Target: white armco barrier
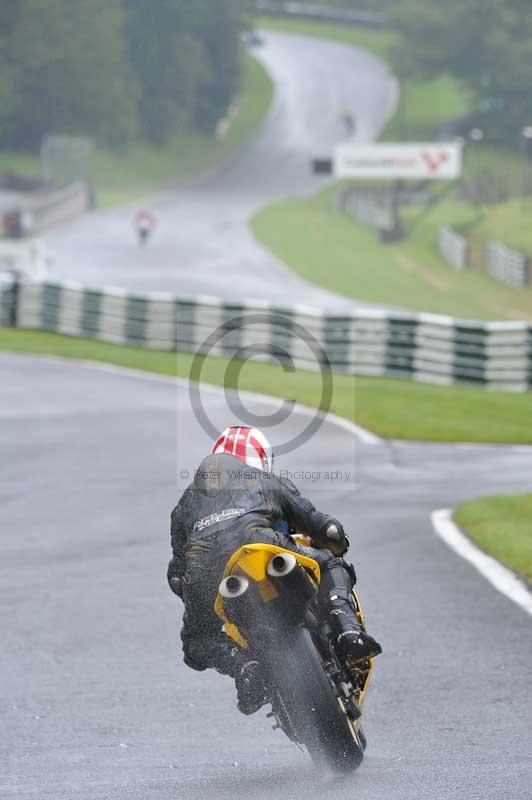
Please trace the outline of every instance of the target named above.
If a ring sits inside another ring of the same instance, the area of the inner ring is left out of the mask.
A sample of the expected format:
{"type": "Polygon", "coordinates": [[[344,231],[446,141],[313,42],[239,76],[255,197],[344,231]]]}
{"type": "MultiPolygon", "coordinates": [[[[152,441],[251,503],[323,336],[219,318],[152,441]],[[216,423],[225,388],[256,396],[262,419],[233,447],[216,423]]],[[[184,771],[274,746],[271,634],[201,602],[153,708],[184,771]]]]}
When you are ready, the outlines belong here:
{"type": "Polygon", "coordinates": [[[57,224],[79,215],[89,208],[90,200],[88,188],[83,182],[77,182],[52,192],[33,195],[25,210],[31,215],[32,220],[30,229],[32,233],[39,233],[57,224]]]}
{"type": "Polygon", "coordinates": [[[9,229],[5,235],[18,238],[34,236],[56,225],[78,216],[90,207],[90,195],[88,187],[84,182],[78,181],[62,188],[53,190],[36,190],[21,197],[16,205],[4,211],[4,228],[9,229]],[[7,217],[11,221],[6,225],[7,217]]]}
{"type": "Polygon", "coordinates": [[[464,321],[437,315],[368,310],[339,313],[329,313],[306,307],[285,308],[258,301],[236,304],[209,297],[184,298],[162,293],[136,295],[120,290],[92,290],[75,283],[22,282],[17,285],[10,282],[0,293],[3,323],[145,348],[191,352],[243,359],[253,357],[293,364],[312,370],[327,369],[362,375],[385,375],[449,385],[462,383],[525,392],[532,388],[532,322],[484,322],[464,321]]]}
{"type": "Polygon", "coordinates": [[[519,288],[530,284],[531,280],[529,264],[530,265],[529,259],[525,254],[511,249],[499,242],[493,241],[488,241],[485,247],[485,260],[488,273],[497,280],[515,288],[519,288]]]}
{"type": "Polygon", "coordinates": [[[458,270],[462,270],[468,267],[469,263],[469,246],[466,238],[448,226],[440,226],[438,234],[438,242],[440,253],[446,262],[458,270]]]}
{"type": "Polygon", "coordinates": [[[20,278],[42,281],[46,279],[51,256],[43,240],[35,238],[18,240],[0,239],[0,272],[9,272],[20,278]]]}

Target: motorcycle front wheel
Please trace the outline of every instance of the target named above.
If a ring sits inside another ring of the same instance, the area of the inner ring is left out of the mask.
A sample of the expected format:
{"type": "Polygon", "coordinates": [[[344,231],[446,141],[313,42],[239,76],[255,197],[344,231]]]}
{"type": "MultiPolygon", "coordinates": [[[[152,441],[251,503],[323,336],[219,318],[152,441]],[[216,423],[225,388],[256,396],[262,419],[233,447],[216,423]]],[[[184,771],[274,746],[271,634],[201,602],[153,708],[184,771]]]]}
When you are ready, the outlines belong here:
{"type": "Polygon", "coordinates": [[[279,649],[269,660],[272,683],[279,693],[298,741],[305,745],[312,759],[320,766],[327,765],[335,770],[352,771],[361,765],[364,753],[363,743],[341,708],[334,691],[325,672],[309,631],[304,627],[294,629],[287,635],[279,649]]]}

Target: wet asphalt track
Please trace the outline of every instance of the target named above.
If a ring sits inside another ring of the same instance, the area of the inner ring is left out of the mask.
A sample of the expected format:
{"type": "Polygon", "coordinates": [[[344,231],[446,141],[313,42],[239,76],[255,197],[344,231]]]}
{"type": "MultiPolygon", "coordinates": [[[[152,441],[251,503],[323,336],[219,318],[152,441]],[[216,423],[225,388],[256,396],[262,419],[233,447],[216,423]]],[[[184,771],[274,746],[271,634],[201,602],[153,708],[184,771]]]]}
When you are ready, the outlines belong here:
{"type": "Polygon", "coordinates": [[[397,103],[397,84],[384,65],[368,53],[329,41],[267,32],[264,46],[255,51],[275,80],[275,99],[268,117],[258,134],[221,167],[200,181],[170,190],[146,203],[159,217],[159,228],[146,249],[138,248],[132,231],[132,216],[138,205],[90,214],[50,234],[47,240],[54,259],[50,277],[80,281],[88,285],[125,287],[134,291],[161,290],[193,295],[204,294],[232,299],[263,298],[274,302],[310,304],[343,309],[357,304],[310,285],[285,268],[255,241],[246,223],[255,212],[276,199],[317,191],[324,181],[310,174],[311,157],[331,154],[333,146],[347,137],[342,115],[349,111],[356,120],[356,137],[364,142],[376,138],[397,103]]]}
{"type": "MultiPolygon", "coordinates": [[[[368,753],[361,769],[344,784],[316,774],[307,758],[267,722],[263,712],[246,719],[235,710],[232,681],[212,673],[194,673],[183,666],[177,655],[178,603],[165,586],[169,511],[184,486],[177,473],[198,463],[210,444],[192,414],[187,391],[165,381],[117,374],[73,363],[1,354],[0,359],[0,531],[0,631],[0,798],[23,800],[217,800],[226,798],[400,800],[529,800],[531,787],[532,659],[530,619],[434,537],[429,521],[430,511],[479,494],[529,489],[532,464],[532,448],[384,443],[375,447],[362,444],[327,422],[311,444],[279,460],[278,469],[336,469],[355,474],[347,483],[297,482],[321,508],[338,514],[351,532],[359,582],[371,629],[384,643],[367,706],[368,753]]],[[[219,392],[205,392],[203,402],[214,423],[223,428],[229,415],[219,392]]],[[[295,414],[274,435],[277,444],[306,421],[295,414]]],[[[272,412],[257,402],[256,411],[272,412]]]]}
{"type": "MultiPolygon", "coordinates": [[[[194,419],[186,391],[155,379],[132,377],[60,361],[0,355],[0,797],[11,800],[222,800],[226,798],[400,800],[529,800],[531,786],[532,672],[530,619],[434,537],[429,522],[430,511],[483,493],[529,489],[532,459],[531,448],[459,447],[393,443],[365,446],[327,422],[312,444],[279,460],[278,468],[336,469],[351,473],[347,482],[297,481],[319,506],[338,515],[352,533],[354,559],[370,627],[384,644],[367,705],[368,752],[361,770],[345,784],[315,773],[307,757],[270,727],[262,712],[248,720],[235,711],[232,681],[216,674],[187,671],[177,655],[178,604],[166,588],[164,574],[169,552],[169,512],[183,487],[179,470],[192,469],[210,446],[194,419]]],[[[308,173],[308,160],[344,136],[339,119],[346,106],[355,108],[360,139],[374,138],[394,104],[395,84],[372,57],[336,45],[275,35],[260,54],[277,81],[276,103],[262,132],[220,170],[198,184],[166,193],[153,203],[162,220],[157,236],[143,254],[130,243],[130,209],[93,215],[53,233],[57,276],[91,284],[290,300],[332,307],[343,302],[291,275],[255,243],[244,225],[251,214],[271,199],[313,190],[317,183],[308,173]]],[[[226,427],[229,414],[219,393],[206,393],[204,402],[217,426],[226,427]]],[[[306,422],[294,414],[274,435],[277,443],[306,422]]]]}

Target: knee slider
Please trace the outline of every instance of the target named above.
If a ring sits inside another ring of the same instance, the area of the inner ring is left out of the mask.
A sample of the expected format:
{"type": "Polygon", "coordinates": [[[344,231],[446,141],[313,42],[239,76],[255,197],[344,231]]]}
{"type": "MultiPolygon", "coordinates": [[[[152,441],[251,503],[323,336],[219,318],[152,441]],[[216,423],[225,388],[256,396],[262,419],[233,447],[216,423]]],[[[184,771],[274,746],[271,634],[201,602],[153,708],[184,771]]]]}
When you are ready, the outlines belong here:
{"type": "Polygon", "coordinates": [[[192,669],[196,671],[205,671],[210,665],[208,655],[202,643],[194,642],[183,640],[183,659],[185,664],[192,669]]]}
{"type": "Polygon", "coordinates": [[[354,600],[352,594],[345,591],[341,589],[334,589],[330,591],[328,597],[330,607],[339,607],[343,606],[347,603],[350,607],[354,608],[354,600]]]}

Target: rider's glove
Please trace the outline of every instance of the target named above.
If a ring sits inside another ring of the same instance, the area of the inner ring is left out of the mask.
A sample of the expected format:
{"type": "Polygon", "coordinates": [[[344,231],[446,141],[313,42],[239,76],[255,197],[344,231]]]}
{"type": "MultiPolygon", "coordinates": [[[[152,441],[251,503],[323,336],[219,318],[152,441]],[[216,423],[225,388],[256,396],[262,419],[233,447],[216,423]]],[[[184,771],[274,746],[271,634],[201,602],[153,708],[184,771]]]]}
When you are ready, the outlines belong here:
{"type": "Polygon", "coordinates": [[[336,556],[343,556],[349,547],[349,541],[346,536],[343,527],[339,521],[333,518],[329,518],[322,527],[319,539],[317,543],[324,547],[326,547],[336,556]]]}
{"type": "Polygon", "coordinates": [[[172,592],[182,599],[183,597],[183,580],[179,577],[175,576],[169,577],[168,578],[168,582],[172,592]]]}

